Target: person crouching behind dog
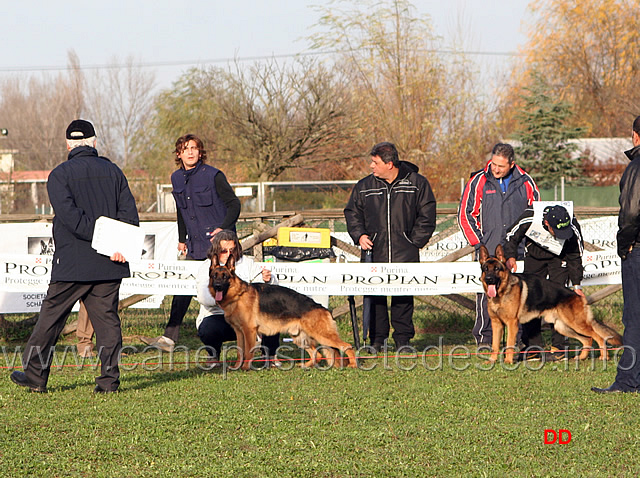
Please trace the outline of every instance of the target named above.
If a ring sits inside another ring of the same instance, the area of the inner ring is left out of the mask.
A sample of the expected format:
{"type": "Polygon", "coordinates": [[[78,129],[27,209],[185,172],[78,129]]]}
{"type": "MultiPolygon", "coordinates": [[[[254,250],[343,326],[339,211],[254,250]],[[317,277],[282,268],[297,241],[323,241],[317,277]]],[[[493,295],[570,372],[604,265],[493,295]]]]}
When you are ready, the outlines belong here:
{"type": "MultiPolygon", "coordinates": [[[[546,206],[542,213],[541,229],[547,232],[555,239],[563,242],[561,249],[553,252],[536,241],[535,237],[543,244],[541,234],[527,234],[531,228],[536,217],[533,207],[528,208],[507,232],[504,248],[508,269],[516,273],[516,256],[518,244],[525,238],[524,273],[534,274],[566,287],[571,282],[573,290],[579,295],[584,296],[580,285],[583,278],[582,258],[584,245],[580,226],[575,216],[571,217],[566,209],[560,205],[546,206]]],[[[551,352],[542,357],[543,344],[541,332],[541,319],[535,319],[522,325],[522,343],[530,350],[524,359],[531,360],[544,359],[548,361],[566,360],[566,338],[554,329],[552,333],[552,345],[551,352]]]]}
{"type": "MultiPolygon", "coordinates": [[[[197,298],[200,304],[199,314],[196,320],[196,325],[199,337],[208,350],[211,357],[215,360],[221,360],[221,350],[223,342],[236,340],[236,334],[233,328],[225,320],[224,313],[211,294],[209,288],[209,272],[212,257],[217,257],[220,264],[225,264],[231,255],[235,260],[235,272],[238,277],[249,283],[260,282],[276,284],[277,280],[268,269],[259,267],[251,257],[243,256],[241,247],[236,233],[230,230],[222,230],[216,234],[212,240],[206,259],[198,270],[196,279],[197,287],[197,298]]],[[[262,336],[262,346],[265,350],[268,358],[264,368],[271,366],[278,366],[279,362],[275,359],[276,351],[279,345],[279,334],[269,336],[262,336]]]]}

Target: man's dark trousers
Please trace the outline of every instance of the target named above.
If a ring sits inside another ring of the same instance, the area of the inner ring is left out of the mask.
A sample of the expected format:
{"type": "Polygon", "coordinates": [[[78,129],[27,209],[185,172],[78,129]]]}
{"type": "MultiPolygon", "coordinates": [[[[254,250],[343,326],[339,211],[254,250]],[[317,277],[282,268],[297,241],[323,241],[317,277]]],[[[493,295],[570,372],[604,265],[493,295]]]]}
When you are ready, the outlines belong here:
{"type": "Polygon", "coordinates": [[[634,247],[622,264],[622,281],[624,302],[622,320],[624,327],[623,341],[624,349],[618,365],[615,385],[626,391],[640,391],[640,359],[639,355],[640,349],[640,247],[634,247]]]}
{"type": "MultiPolygon", "coordinates": [[[[412,319],[414,308],[414,303],[413,296],[392,296],[390,309],[391,325],[394,329],[393,336],[396,345],[408,345],[410,340],[414,337],[415,331],[412,319]]],[[[370,335],[372,344],[383,344],[388,337],[390,330],[389,319],[386,296],[371,296],[372,302],[373,318],[370,325],[370,335]]]]}
{"type": "Polygon", "coordinates": [[[40,386],[46,386],[53,357],[54,347],[65,325],[66,320],[74,305],[79,299],[83,300],[96,335],[96,345],[101,363],[101,374],[95,381],[102,390],[115,391],[119,385],[119,371],[118,362],[122,346],[121,323],[117,312],[119,297],[120,280],[97,282],[51,282],[42,305],[39,318],[24,351],[22,361],[25,375],[31,383],[40,386]]]}
{"type": "MultiPolygon", "coordinates": [[[[569,271],[567,267],[563,267],[564,260],[559,257],[555,257],[549,260],[539,260],[527,255],[524,260],[524,272],[528,274],[534,274],[541,278],[546,279],[557,284],[562,287],[567,286],[569,279],[569,271]]],[[[542,318],[537,318],[529,322],[521,324],[521,338],[526,347],[532,347],[539,351],[544,350],[544,345],[541,334],[542,318]]],[[[567,350],[567,339],[553,328],[552,337],[552,346],[559,350],[567,350]]]]}

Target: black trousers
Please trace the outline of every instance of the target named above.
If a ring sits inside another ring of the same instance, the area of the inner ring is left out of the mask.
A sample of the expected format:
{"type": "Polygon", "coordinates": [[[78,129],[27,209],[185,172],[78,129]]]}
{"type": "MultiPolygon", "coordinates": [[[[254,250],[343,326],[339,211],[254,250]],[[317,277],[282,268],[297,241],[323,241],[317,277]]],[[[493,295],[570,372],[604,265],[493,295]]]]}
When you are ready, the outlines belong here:
{"type": "Polygon", "coordinates": [[[119,383],[119,358],[122,346],[121,326],[118,311],[120,280],[99,282],[51,282],[41,308],[39,318],[25,348],[22,360],[24,372],[31,383],[46,387],[50,371],[55,345],[65,325],[67,318],[76,302],[82,298],[96,335],[96,346],[101,363],[101,374],[95,381],[103,390],[117,390],[119,383]]]}
{"type": "Polygon", "coordinates": [[[169,320],[165,329],[164,336],[170,338],[177,343],[179,335],[179,330],[190,305],[193,296],[173,296],[172,301],[169,320]]]}
{"type": "MultiPolygon", "coordinates": [[[[184,296],[173,296],[171,305],[170,316],[163,335],[171,339],[177,343],[179,336],[179,331],[189,307],[193,296],[184,296]]],[[[187,254],[185,260],[197,260],[187,254]]]]}
{"type": "MultiPolygon", "coordinates": [[[[543,278],[547,278],[551,281],[556,283],[560,286],[567,286],[569,279],[569,272],[567,266],[563,267],[563,261],[559,258],[555,258],[551,260],[540,260],[527,256],[524,261],[524,271],[527,273],[535,274],[543,278]]],[[[537,318],[529,322],[522,324],[522,341],[526,347],[538,347],[544,350],[544,346],[541,333],[542,319],[537,318]]],[[[560,350],[564,350],[567,346],[567,339],[554,329],[552,333],[552,346],[560,350]]]]}
{"type": "MultiPolygon", "coordinates": [[[[397,346],[408,345],[410,340],[415,334],[412,318],[414,307],[414,301],[413,296],[392,296],[390,309],[391,323],[394,329],[393,338],[397,346]]],[[[385,340],[389,338],[390,326],[386,296],[371,296],[373,316],[370,325],[370,330],[369,334],[372,344],[383,344],[385,340]]]]}
{"type": "MultiPolygon", "coordinates": [[[[204,345],[213,349],[217,358],[220,358],[220,353],[223,342],[236,340],[236,335],[233,329],[224,318],[224,315],[213,315],[205,317],[198,328],[198,334],[204,345]]],[[[267,350],[267,355],[274,356],[279,345],[279,334],[269,336],[262,336],[262,344],[267,350]]]]}

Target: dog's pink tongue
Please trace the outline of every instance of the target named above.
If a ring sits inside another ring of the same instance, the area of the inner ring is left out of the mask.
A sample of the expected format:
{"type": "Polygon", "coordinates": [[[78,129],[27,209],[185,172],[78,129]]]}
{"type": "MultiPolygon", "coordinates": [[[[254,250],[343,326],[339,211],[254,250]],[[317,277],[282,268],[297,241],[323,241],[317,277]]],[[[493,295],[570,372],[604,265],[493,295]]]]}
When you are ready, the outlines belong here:
{"type": "Polygon", "coordinates": [[[217,291],[215,292],[215,296],[214,298],[216,302],[220,302],[223,298],[223,294],[222,291],[217,291]]]}
{"type": "Polygon", "coordinates": [[[488,285],[488,289],[487,293],[489,297],[493,298],[496,297],[497,294],[496,287],[495,285],[488,285]]]}

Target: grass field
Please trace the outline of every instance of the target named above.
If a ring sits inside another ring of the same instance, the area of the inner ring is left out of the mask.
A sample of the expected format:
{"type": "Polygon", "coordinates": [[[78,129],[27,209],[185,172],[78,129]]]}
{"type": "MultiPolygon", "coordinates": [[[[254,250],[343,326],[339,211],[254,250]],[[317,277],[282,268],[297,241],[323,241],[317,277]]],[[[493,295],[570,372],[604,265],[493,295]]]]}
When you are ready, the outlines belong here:
{"type": "MultiPolygon", "coordinates": [[[[360,369],[304,370],[300,369],[233,372],[194,363],[193,351],[200,345],[193,326],[194,309],[188,316],[180,342],[193,352],[159,356],[158,352],[146,351],[136,335],[158,335],[167,319],[168,310],[125,312],[122,319],[126,344],[140,351],[123,357],[121,393],[104,396],[92,394],[96,367],[76,367],[71,357],[51,373],[48,395],[31,393],[10,383],[7,365],[24,339],[3,341],[4,367],[0,372],[0,418],[4,428],[0,459],[2,476],[222,476],[335,477],[358,476],[392,477],[511,476],[637,476],[640,459],[635,447],[640,439],[639,397],[632,394],[601,396],[590,392],[590,386],[609,386],[615,375],[615,363],[590,360],[580,363],[535,363],[489,366],[480,357],[471,354],[470,315],[433,316],[422,304],[416,310],[416,325],[420,333],[413,343],[419,351],[431,346],[425,359],[408,354],[397,360],[393,357],[362,360],[360,369]],[[566,444],[544,444],[547,430],[569,430],[572,440],[566,444]]],[[[339,322],[344,339],[352,341],[346,317],[339,322]]],[[[71,337],[59,342],[60,353],[75,340],[71,337]]]]}

